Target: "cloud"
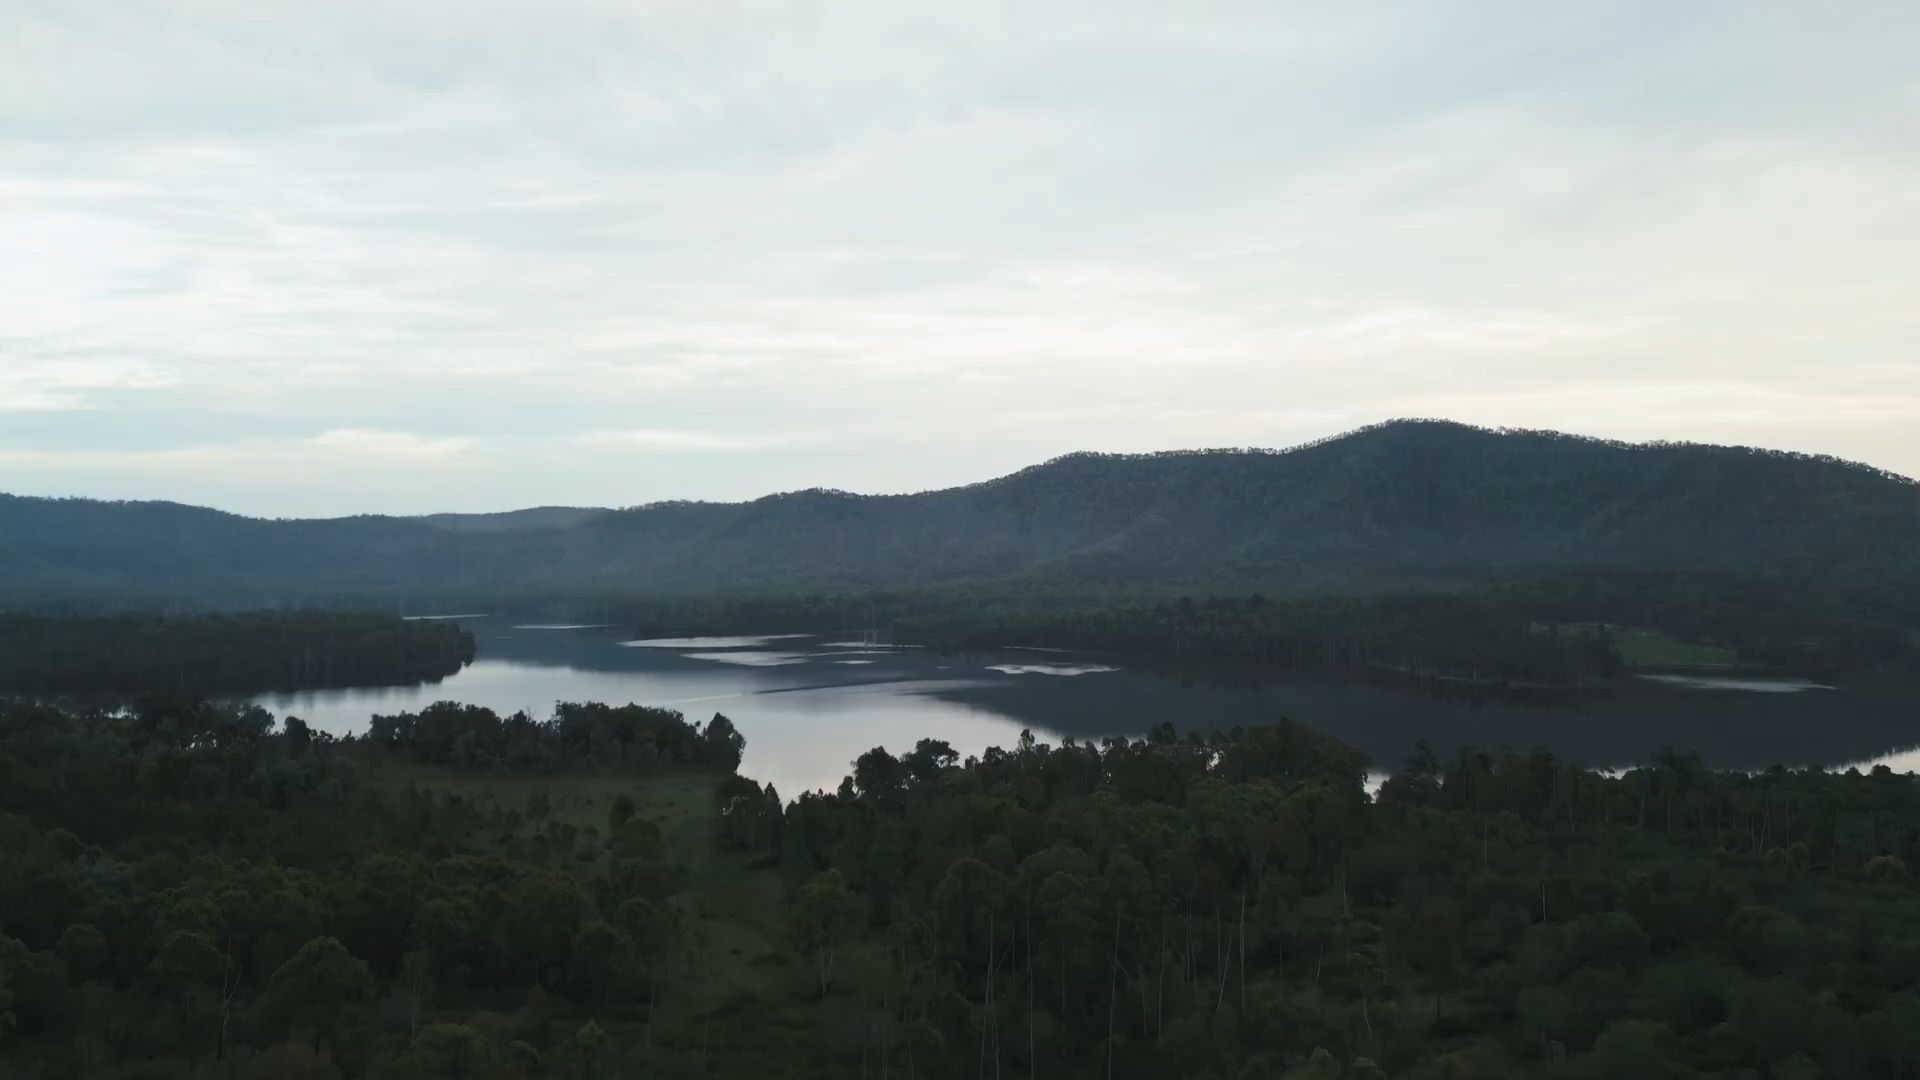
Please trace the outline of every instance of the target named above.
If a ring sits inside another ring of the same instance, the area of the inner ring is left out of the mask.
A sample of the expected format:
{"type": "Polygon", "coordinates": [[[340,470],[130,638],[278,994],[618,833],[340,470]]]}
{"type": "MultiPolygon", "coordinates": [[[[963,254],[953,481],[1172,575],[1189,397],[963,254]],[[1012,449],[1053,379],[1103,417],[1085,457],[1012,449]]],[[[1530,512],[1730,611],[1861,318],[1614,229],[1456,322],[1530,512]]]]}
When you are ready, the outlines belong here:
{"type": "Polygon", "coordinates": [[[174,378],[160,366],[141,360],[113,360],[80,356],[61,360],[19,359],[0,369],[0,412],[63,411],[96,407],[98,392],[163,388],[172,384],[174,378]]]}
{"type": "Polygon", "coordinates": [[[469,452],[475,445],[475,440],[461,437],[443,438],[425,438],[410,433],[352,429],[337,429],[323,432],[306,441],[300,448],[339,453],[343,456],[366,458],[394,458],[418,461],[424,459],[443,459],[469,452]]]}
{"type": "Polygon", "coordinates": [[[666,429],[626,429],[613,431],[596,431],[577,436],[574,441],[579,446],[601,449],[637,449],[668,452],[735,452],[767,448],[778,444],[778,439],[762,436],[740,436],[709,432],[666,429]]]}
{"type": "Polygon", "coordinates": [[[1826,450],[1920,473],[1911,417],[1858,405],[1919,398],[1920,140],[1910,123],[1920,7],[1865,4],[1808,21],[1742,5],[1603,7],[1218,4],[1176,13],[1153,3],[776,8],[564,2],[536,14],[450,1],[267,3],[8,10],[0,79],[0,483],[195,495],[224,505],[352,508],[339,461],[405,462],[378,478],[383,505],[441,506],[450,493],[507,504],[744,496],[811,483],[880,491],[971,480],[1069,450],[1295,443],[1341,426],[1443,407],[1472,419],[1826,450]],[[287,465],[272,493],[254,459],[287,465]],[[1659,408],[1676,385],[1697,408],[1659,408]],[[693,419],[633,429],[634,416],[693,419]]]}
{"type": "Polygon", "coordinates": [[[279,439],[256,438],[164,448],[132,450],[46,449],[0,446],[0,466],[55,471],[95,472],[107,470],[150,475],[205,473],[284,479],[290,471],[323,470],[351,470],[374,466],[447,464],[477,451],[477,441],[465,438],[426,438],[402,432],[338,429],[303,438],[279,439]]]}
{"type": "Polygon", "coordinates": [[[449,498],[450,490],[464,500],[501,463],[480,441],[461,437],[435,438],[394,431],[335,429],[304,437],[251,437],[132,449],[21,447],[0,434],[0,488],[17,494],[80,495],[119,499],[166,499],[196,503],[277,516],[324,516],[371,512],[417,512],[422,487],[430,487],[436,500],[449,498]]]}

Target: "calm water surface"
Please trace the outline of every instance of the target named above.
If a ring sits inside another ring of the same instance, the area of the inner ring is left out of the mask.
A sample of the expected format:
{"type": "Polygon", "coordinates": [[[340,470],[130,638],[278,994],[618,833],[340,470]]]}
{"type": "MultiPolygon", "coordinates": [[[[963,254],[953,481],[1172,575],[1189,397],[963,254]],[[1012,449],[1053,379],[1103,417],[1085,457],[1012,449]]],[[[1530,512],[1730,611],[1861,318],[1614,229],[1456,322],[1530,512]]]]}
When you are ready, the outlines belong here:
{"type": "Polygon", "coordinates": [[[1162,721],[1201,731],[1288,717],[1354,744],[1389,771],[1424,737],[1444,756],[1461,744],[1545,749],[1592,766],[1628,766],[1664,745],[1694,749],[1719,768],[1887,763],[1905,771],[1920,765],[1920,685],[1884,681],[1834,687],[1769,680],[1631,681],[1615,692],[1570,706],[1450,700],[1342,679],[1217,672],[1186,679],[1123,669],[1097,659],[1043,650],[948,655],[805,636],[660,639],[638,643],[606,626],[517,625],[495,618],[465,618],[480,644],[476,662],[447,680],[422,686],[264,695],[257,702],[336,734],[363,731],[372,714],[415,710],[437,700],[454,700],[545,717],[560,699],[674,707],[696,721],[724,711],[748,738],[742,773],[775,784],[784,795],[836,786],[855,756],[877,745],[902,753],[921,737],[943,738],[964,754],[1014,743],[1024,728],[1047,740],[1141,734],[1162,721]]]}

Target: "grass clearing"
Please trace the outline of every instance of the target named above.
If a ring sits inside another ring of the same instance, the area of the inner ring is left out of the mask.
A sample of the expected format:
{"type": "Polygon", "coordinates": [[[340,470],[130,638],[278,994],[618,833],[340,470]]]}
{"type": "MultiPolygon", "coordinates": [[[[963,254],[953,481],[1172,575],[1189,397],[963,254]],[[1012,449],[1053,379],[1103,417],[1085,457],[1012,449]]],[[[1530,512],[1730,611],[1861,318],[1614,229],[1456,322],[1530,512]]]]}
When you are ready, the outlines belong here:
{"type": "Polygon", "coordinates": [[[1735,668],[1743,665],[1735,650],[1721,646],[1681,640],[1656,629],[1584,623],[1572,623],[1559,626],[1562,633],[1609,633],[1623,661],[1631,668],[1735,668]]]}
{"type": "Polygon", "coordinates": [[[1721,646],[1680,640],[1655,630],[1635,628],[1615,630],[1615,644],[1623,659],[1631,668],[1659,667],[1738,667],[1741,659],[1734,650],[1721,646]]]}
{"type": "MultiPolygon", "coordinates": [[[[713,840],[713,793],[722,778],[718,774],[678,772],[636,776],[587,772],[540,775],[492,775],[390,761],[378,766],[379,782],[396,795],[410,786],[442,797],[455,796],[478,810],[521,814],[510,838],[526,843],[554,834],[554,824],[574,831],[574,850],[550,854],[550,866],[571,865],[576,873],[604,872],[607,865],[612,806],[622,795],[634,802],[635,816],[658,826],[672,863],[686,872],[686,889],[670,899],[684,927],[685,968],[672,993],[660,998],[654,1038],[689,1030],[717,1010],[754,1006],[773,1009],[812,1002],[812,972],[788,942],[784,885],[776,869],[755,865],[752,854],[718,851],[713,840]],[[529,806],[544,796],[548,808],[545,817],[528,816],[529,806]]],[[[496,851],[508,838],[491,826],[471,830],[460,848],[477,855],[496,851]]]]}

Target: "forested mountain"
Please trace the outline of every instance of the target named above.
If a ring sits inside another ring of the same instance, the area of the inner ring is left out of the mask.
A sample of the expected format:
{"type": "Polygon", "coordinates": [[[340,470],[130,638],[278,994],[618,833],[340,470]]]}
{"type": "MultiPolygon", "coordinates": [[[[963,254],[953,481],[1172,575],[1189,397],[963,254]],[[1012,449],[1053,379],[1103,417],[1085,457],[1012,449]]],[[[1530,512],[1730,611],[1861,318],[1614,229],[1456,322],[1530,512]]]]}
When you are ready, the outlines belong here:
{"type": "Polygon", "coordinates": [[[911,495],[867,496],[818,489],[738,504],[666,503],[603,513],[546,510],[477,526],[471,519],[367,517],[265,521],[168,503],[116,503],[0,497],[0,595],[14,602],[93,595],[148,596],[247,606],[374,599],[408,602],[561,592],[654,595],[765,588],[914,588],[962,582],[1242,583],[1276,589],[1519,579],[1566,568],[1722,569],[1882,586],[1920,581],[1920,486],[1909,479],[1839,460],[1740,448],[1665,444],[1627,445],[1550,433],[1489,431],[1446,422],[1402,420],[1287,451],[1194,451],[1132,456],[1074,454],[987,483],[911,495]]]}

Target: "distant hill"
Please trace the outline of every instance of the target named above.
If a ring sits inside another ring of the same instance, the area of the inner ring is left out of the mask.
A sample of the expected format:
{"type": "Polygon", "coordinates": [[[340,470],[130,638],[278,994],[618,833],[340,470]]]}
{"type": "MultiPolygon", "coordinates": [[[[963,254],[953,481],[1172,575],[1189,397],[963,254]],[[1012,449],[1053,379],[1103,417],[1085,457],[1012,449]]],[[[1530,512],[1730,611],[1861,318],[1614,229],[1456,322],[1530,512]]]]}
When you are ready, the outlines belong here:
{"type": "Polygon", "coordinates": [[[1546,432],[1493,431],[1439,421],[1395,421],[1286,451],[1194,451],[1141,455],[1075,454],[976,485],[909,495],[869,496],[813,489],[736,504],[666,503],[610,512],[551,507],[507,514],[262,521],[184,505],[0,497],[0,595],[14,599],[98,595],[170,597],[241,606],[368,599],[427,604],[439,597],[604,592],[642,596],[742,590],[912,588],[971,582],[1067,581],[1102,587],[1188,582],[1281,589],[1520,579],[1570,568],[1714,569],[1904,587],[1920,580],[1920,487],[1910,479],[1835,459],[1743,448],[1610,442],[1546,432]]]}

